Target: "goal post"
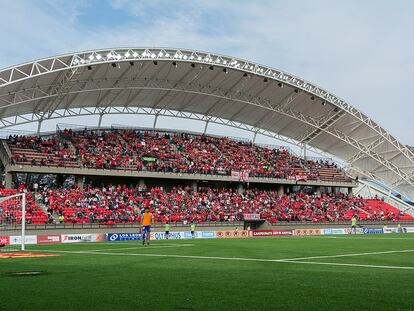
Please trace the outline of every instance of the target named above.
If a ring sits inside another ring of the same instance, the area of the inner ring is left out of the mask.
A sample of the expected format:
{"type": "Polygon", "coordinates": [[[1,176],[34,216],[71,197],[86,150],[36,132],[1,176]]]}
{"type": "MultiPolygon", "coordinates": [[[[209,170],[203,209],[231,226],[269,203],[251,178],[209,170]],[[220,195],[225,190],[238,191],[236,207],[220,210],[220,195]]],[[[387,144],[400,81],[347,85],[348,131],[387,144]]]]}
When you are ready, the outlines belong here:
{"type": "Polygon", "coordinates": [[[21,250],[25,250],[26,236],[26,225],[27,221],[26,212],[26,192],[19,193],[8,196],[0,197],[0,252],[11,252],[21,250]]]}

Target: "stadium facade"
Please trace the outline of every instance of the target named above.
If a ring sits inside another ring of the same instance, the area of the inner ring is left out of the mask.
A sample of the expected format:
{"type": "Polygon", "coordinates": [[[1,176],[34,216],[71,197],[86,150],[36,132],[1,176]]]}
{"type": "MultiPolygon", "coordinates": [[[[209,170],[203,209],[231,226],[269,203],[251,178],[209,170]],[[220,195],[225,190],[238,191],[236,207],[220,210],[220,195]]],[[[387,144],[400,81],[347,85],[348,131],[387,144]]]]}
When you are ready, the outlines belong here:
{"type": "MultiPolygon", "coordinates": [[[[414,196],[414,153],[372,119],[337,96],[309,82],[285,72],[245,60],[211,53],[171,48],[116,48],[67,54],[38,60],[0,70],[0,130],[37,121],[39,134],[43,121],[68,117],[99,115],[99,128],[103,115],[116,114],[154,115],[153,129],[157,128],[158,117],[168,116],[205,122],[205,133],[210,123],[219,124],[241,129],[287,142],[308,150],[326,154],[342,160],[348,173],[355,178],[367,177],[382,180],[392,187],[414,196]]],[[[5,169],[6,185],[11,182],[11,173],[18,172],[93,174],[85,169],[71,172],[66,168],[39,168],[11,165],[3,152],[2,159],[5,169]]],[[[345,187],[354,187],[352,182],[345,187]]]]}

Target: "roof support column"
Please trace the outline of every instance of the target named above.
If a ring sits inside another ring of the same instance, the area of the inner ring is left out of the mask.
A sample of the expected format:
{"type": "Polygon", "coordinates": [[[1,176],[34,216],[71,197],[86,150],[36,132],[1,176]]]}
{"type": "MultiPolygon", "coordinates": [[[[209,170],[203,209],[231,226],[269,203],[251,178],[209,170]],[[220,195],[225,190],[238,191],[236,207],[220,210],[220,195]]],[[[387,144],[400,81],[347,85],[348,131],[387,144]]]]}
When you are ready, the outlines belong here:
{"type": "Polygon", "coordinates": [[[12,173],[8,172],[10,171],[5,170],[5,174],[4,185],[5,188],[12,188],[13,186],[13,178],[12,173]]]}
{"type": "Polygon", "coordinates": [[[37,132],[37,136],[39,136],[40,135],[41,127],[43,120],[44,119],[39,119],[38,123],[37,132]]]}
{"type": "Polygon", "coordinates": [[[156,127],[159,114],[157,113],[155,116],[154,122],[153,125],[153,131],[155,131],[156,127]]]}
{"type": "Polygon", "coordinates": [[[205,135],[206,134],[209,123],[209,121],[207,121],[206,120],[204,129],[203,134],[205,135]]]}
{"type": "Polygon", "coordinates": [[[256,142],[257,132],[256,130],[254,133],[253,139],[253,143],[255,143],[256,142]]]}
{"type": "Polygon", "coordinates": [[[99,129],[101,126],[103,115],[103,113],[101,113],[100,115],[99,113],[98,127],[99,129]]]}
{"type": "Polygon", "coordinates": [[[305,142],[303,145],[303,156],[305,161],[306,161],[307,153],[307,145],[305,142]]]}

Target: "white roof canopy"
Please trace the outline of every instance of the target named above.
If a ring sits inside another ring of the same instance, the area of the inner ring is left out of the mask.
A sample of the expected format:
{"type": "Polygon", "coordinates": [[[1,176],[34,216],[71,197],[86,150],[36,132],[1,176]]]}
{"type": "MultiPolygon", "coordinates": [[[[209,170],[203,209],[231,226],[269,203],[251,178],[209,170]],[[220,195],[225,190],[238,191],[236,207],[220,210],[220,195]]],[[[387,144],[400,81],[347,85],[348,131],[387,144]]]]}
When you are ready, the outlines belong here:
{"type": "Polygon", "coordinates": [[[281,71],[244,60],[205,52],[168,48],[120,48],[81,52],[48,58],[0,70],[0,129],[27,123],[78,115],[137,114],[166,115],[228,125],[318,149],[343,160],[354,174],[361,174],[383,180],[394,187],[410,195],[414,196],[414,154],[373,120],[333,94],[300,78],[281,71]]]}

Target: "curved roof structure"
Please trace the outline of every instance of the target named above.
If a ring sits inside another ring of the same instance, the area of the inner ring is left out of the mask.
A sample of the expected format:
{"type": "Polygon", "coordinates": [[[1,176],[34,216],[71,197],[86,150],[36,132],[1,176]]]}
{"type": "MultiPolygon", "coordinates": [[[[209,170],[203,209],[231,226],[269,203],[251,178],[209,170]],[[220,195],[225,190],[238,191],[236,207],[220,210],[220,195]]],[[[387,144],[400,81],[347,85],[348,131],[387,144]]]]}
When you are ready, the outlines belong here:
{"type": "Polygon", "coordinates": [[[243,129],[323,151],[343,160],[350,171],[383,180],[394,187],[414,196],[414,154],[372,119],[333,94],[309,82],[285,72],[248,61],[227,56],[204,52],[170,48],[118,48],[80,52],[47,58],[0,70],[0,129],[31,122],[41,122],[45,120],[70,116],[116,114],[142,114],[155,115],[154,127],[158,116],[169,116],[200,120],[208,123],[218,123],[243,129]]]}

